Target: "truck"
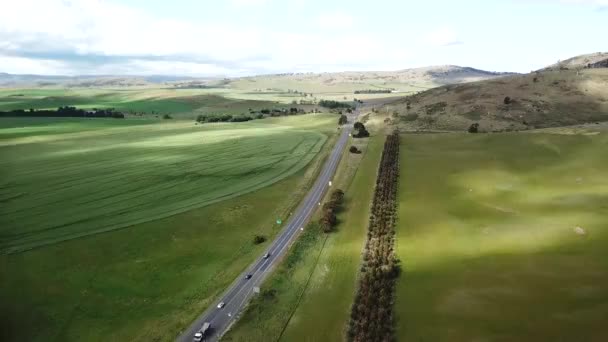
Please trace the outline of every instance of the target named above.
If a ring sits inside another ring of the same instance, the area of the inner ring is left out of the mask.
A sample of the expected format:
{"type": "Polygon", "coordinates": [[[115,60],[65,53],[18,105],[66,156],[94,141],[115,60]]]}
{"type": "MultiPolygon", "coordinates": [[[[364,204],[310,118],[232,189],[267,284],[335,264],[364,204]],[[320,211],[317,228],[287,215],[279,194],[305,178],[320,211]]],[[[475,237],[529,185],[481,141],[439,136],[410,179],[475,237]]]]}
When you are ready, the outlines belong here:
{"type": "Polygon", "coordinates": [[[195,333],[193,341],[195,342],[199,342],[203,341],[208,333],[210,328],[210,324],[209,322],[205,322],[202,326],[200,330],[196,333],[195,333]]]}

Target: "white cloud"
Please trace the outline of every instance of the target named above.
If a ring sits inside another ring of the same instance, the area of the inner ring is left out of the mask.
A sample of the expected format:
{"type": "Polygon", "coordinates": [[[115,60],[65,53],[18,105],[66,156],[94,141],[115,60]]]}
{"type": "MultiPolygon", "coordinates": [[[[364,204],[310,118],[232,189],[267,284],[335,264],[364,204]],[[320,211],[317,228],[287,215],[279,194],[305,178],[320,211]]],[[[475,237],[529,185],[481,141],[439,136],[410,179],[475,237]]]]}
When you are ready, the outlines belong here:
{"type": "Polygon", "coordinates": [[[437,46],[446,46],[453,45],[462,44],[462,42],[459,38],[457,33],[454,29],[446,27],[442,27],[429,32],[425,35],[423,37],[425,43],[430,45],[437,46]]]}
{"type": "Polygon", "coordinates": [[[570,4],[588,5],[599,6],[607,6],[608,4],[608,0],[560,0],[561,3],[570,4]]]}
{"type": "Polygon", "coordinates": [[[332,13],[325,13],[318,16],[315,21],[317,25],[321,28],[326,29],[347,29],[352,27],[354,23],[354,18],[350,15],[346,13],[340,12],[336,12],[332,13]]]}
{"type": "Polygon", "coordinates": [[[239,7],[261,6],[268,4],[272,0],[230,0],[229,2],[232,6],[239,7]]]}

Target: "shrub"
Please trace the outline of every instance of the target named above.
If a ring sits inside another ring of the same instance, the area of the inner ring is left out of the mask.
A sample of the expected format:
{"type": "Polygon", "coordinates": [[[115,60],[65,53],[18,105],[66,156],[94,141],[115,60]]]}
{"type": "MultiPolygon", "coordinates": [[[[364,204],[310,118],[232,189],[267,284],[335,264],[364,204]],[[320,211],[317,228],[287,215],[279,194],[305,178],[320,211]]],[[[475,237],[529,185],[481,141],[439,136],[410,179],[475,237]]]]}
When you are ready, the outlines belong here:
{"type": "Polygon", "coordinates": [[[257,245],[258,244],[264,243],[266,241],[266,237],[262,235],[255,235],[253,241],[253,243],[257,245]]]}
{"type": "Polygon", "coordinates": [[[355,146],[351,146],[349,149],[349,152],[354,154],[358,154],[362,152],[355,146]]]}
{"type": "Polygon", "coordinates": [[[354,138],[360,138],[369,137],[369,133],[366,129],[363,123],[359,122],[355,122],[354,127],[355,132],[353,135],[354,138]]]}
{"type": "Polygon", "coordinates": [[[478,133],[479,125],[478,123],[473,123],[473,125],[472,123],[468,129],[468,132],[471,133],[478,133]]]}
{"type": "Polygon", "coordinates": [[[162,117],[162,119],[172,119],[172,117],[168,114],[164,114],[162,117]]]}
{"type": "Polygon", "coordinates": [[[504,104],[507,105],[511,103],[512,103],[512,99],[508,96],[506,96],[503,101],[504,104]]]}
{"type": "Polygon", "coordinates": [[[414,113],[412,113],[405,115],[403,118],[404,121],[408,121],[409,122],[414,121],[418,119],[418,114],[414,113]]]}

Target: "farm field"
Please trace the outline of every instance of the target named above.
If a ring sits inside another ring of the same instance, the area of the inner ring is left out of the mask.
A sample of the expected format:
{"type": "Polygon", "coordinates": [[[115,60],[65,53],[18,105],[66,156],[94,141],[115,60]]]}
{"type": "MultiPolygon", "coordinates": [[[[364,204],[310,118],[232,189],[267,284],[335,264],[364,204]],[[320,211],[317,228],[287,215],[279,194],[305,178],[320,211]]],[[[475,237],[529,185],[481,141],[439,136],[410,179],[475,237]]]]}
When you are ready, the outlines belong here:
{"type": "MultiPolygon", "coordinates": [[[[262,188],[296,172],[306,165],[318,153],[325,142],[327,136],[317,130],[302,128],[306,123],[302,117],[230,125],[226,124],[195,125],[191,122],[138,125],[107,127],[94,123],[98,129],[81,132],[76,120],[58,121],[41,126],[0,128],[0,138],[7,134],[9,138],[0,140],[1,166],[4,174],[0,186],[0,194],[3,205],[0,212],[2,218],[0,247],[3,253],[16,252],[43,245],[124,227],[172,215],[262,188]],[[58,129],[59,134],[47,134],[58,129]],[[18,135],[24,131],[30,135],[18,135]]],[[[333,127],[334,116],[307,117],[321,127],[333,127]]],[[[14,126],[15,119],[9,119],[8,126],[14,126]]],[[[31,122],[32,118],[26,118],[24,124],[31,122]]]]}
{"type": "Polygon", "coordinates": [[[240,319],[224,338],[225,341],[338,341],[342,339],[348,321],[351,303],[355,293],[356,277],[366,234],[370,200],[373,192],[377,168],[384,140],[384,136],[378,135],[368,139],[355,139],[351,142],[365,152],[360,155],[346,153],[341,162],[334,183],[335,188],[346,189],[344,209],[338,216],[337,230],[330,234],[323,234],[315,223],[309,225],[305,235],[298,240],[284,261],[262,286],[262,294],[251,303],[240,319]]]}
{"type": "Polygon", "coordinates": [[[264,99],[259,97],[243,98],[232,96],[233,92],[225,89],[187,89],[126,87],[126,88],[105,89],[101,88],[49,88],[27,89],[0,89],[0,111],[5,111],[17,109],[55,109],[61,106],[74,106],[87,109],[94,108],[114,108],[128,113],[171,114],[176,118],[194,119],[200,113],[225,114],[240,114],[248,112],[248,109],[279,108],[287,105],[278,104],[272,99],[264,99]]]}
{"type": "MultiPolygon", "coordinates": [[[[212,167],[223,168],[223,176],[214,178],[214,184],[201,182],[198,177],[181,176],[192,184],[172,184],[180,189],[180,194],[194,193],[204,199],[214,192],[224,200],[202,207],[198,206],[159,218],[147,217],[143,223],[131,222],[129,228],[74,239],[24,252],[0,256],[0,298],[2,317],[2,340],[92,340],[171,340],[225,288],[263,249],[265,244],[253,245],[253,236],[259,234],[271,239],[281,227],[273,222],[278,217],[286,217],[305,192],[325,152],[319,153],[320,147],[335,127],[335,115],[303,115],[237,124],[195,126],[191,123],[145,124],[133,123],[126,138],[122,127],[101,127],[97,130],[77,132],[64,128],[61,134],[40,135],[38,143],[32,136],[17,135],[2,140],[3,162],[11,160],[24,169],[7,168],[26,183],[25,173],[38,169],[24,166],[31,162],[43,163],[59,152],[65,166],[78,164],[73,149],[119,146],[111,155],[125,165],[103,169],[103,162],[97,172],[76,168],[64,178],[74,179],[87,173],[94,173],[87,181],[89,191],[81,190],[84,197],[131,187],[134,180],[118,183],[112,187],[95,187],[100,180],[93,175],[127,172],[144,172],[145,160],[137,160],[130,165],[128,152],[131,147],[157,149],[156,157],[181,158],[181,165],[173,170],[162,161],[151,162],[147,170],[170,175],[173,171],[193,172],[195,164],[184,167],[189,157],[200,163],[200,168],[208,166],[202,157],[217,144],[232,152],[232,169],[226,155],[212,167]],[[216,182],[226,189],[232,188],[223,182],[230,180],[238,185],[240,172],[254,170],[247,179],[269,172],[247,162],[247,156],[255,153],[286,160],[300,156],[300,160],[289,165],[281,161],[273,163],[276,169],[284,165],[282,176],[276,172],[263,189],[263,177],[255,187],[242,186],[240,196],[226,194],[213,190],[216,182]],[[289,151],[289,156],[281,158],[277,145],[289,151]],[[298,146],[307,143],[315,148],[299,152],[298,146]],[[6,152],[16,148],[27,149],[22,153],[6,152]],[[264,129],[264,137],[251,140],[264,129]],[[140,147],[128,146],[133,143],[144,144],[140,147]],[[206,145],[204,139],[214,140],[206,145]]],[[[157,212],[173,207],[172,188],[160,189],[147,203],[160,199],[157,212]]],[[[33,226],[66,219],[55,214],[50,208],[51,219],[30,222],[33,226]]],[[[3,122],[5,129],[19,130],[19,124],[12,120],[3,122]]],[[[61,212],[74,210],[65,202],[61,212]]],[[[99,205],[88,209],[94,213],[100,212],[99,205]]],[[[79,227],[90,235],[89,225],[79,227]]],[[[44,186],[60,177],[40,182],[44,186]]],[[[76,119],[67,119],[73,124],[83,125],[76,119]]],[[[56,239],[57,235],[48,234],[43,238],[56,239]]],[[[93,156],[106,156],[103,149],[93,156]]],[[[50,176],[37,174],[38,180],[50,176]]],[[[39,202],[52,207],[54,202],[39,202]]],[[[155,188],[151,182],[143,187],[155,188]]]]}
{"type": "Polygon", "coordinates": [[[398,282],[396,296],[397,334],[400,341],[604,341],[608,338],[604,325],[608,310],[608,187],[606,180],[608,132],[592,128],[543,130],[532,133],[403,135],[401,141],[401,171],[398,213],[397,250],[403,269],[398,282]]]}

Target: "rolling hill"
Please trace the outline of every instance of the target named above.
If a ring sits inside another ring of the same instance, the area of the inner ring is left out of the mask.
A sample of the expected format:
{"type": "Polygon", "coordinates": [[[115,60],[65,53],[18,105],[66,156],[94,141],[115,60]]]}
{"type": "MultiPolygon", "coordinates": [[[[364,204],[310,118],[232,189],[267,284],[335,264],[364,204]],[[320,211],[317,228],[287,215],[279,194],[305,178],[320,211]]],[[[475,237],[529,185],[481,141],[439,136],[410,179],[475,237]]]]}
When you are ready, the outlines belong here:
{"type": "Polygon", "coordinates": [[[423,90],[442,85],[476,81],[512,75],[512,73],[491,72],[472,68],[448,65],[399,70],[395,71],[360,71],[325,73],[299,73],[264,75],[233,79],[229,86],[239,89],[265,90],[270,89],[282,89],[287,88],[311,93],[322,92],[353,92],[357,90],[391,90],[395,92],[410,92],[423,90]]]}
{"type": "Polygon", "coordinates": [[[564,60],[540,70],[543,71],[566,69],[576,69],[591,68],[608,67],[608,52],[596,52],[598,53],[587,54],[574,57],[564,60]]]}
{"type": "MultiPolygon", "coordinates": [[[[442,86],[400,99],[386,106],[382,111],[392,113],[393,119],[402,130],[465,130],[473,123],[479,123],[481,131],[525,130],[526,129],[561,126],[608,121],[608,68],[563,69],[553,70],[549,68],[525,75],[512,75],[501,78],[468,83],[442,86]]],[[[582,65],[590,60],[584,56],[571,59],[568,65],[582,65]]]]}

